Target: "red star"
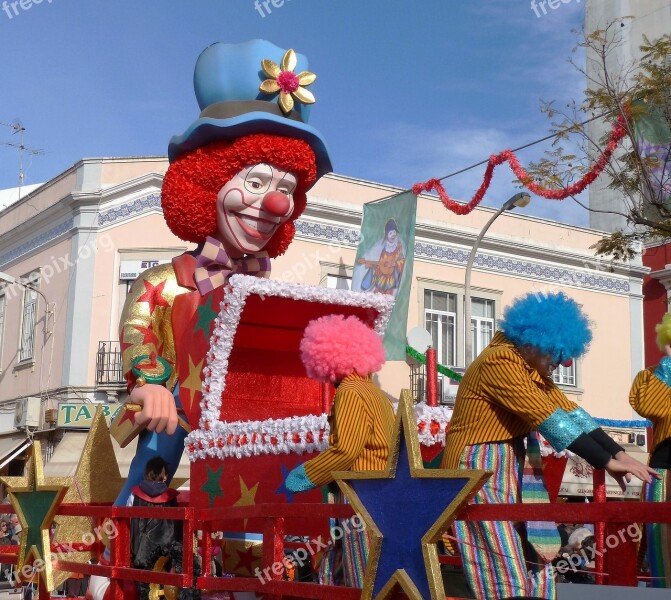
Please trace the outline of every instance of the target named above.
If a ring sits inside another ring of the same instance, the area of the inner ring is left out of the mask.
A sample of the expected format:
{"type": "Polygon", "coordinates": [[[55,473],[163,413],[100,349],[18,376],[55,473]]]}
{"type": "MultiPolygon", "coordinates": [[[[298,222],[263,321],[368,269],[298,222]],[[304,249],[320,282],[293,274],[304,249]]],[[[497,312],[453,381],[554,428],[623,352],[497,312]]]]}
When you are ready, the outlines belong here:
{"type": "Polygon", "coordinates": [[[120,336],[120,343],[122,355],[129,348],[133,346],[133,343],[126,342],[124,338],[125,338],[125,329],[123,329],[120,336]]]}
{"type": "Polygon", "coordinates": [[[236,550],[238,557],[238,562],[234,568],[235,573],[241,570],[243,571],[237,574],[245,575],[251,575],[253,572],[254,562],[258,563],[259,557],[254,555],[255,546],[251,546],[246,550],[236,550]]]}
{"type": "Polygon", "coordinates": [[[133,427],[135,426],[135,411],[128,410],[126,409],[121,409],[124,411],[122,416],[119,420],[117,426],[121,426],[122,423],[127,420],[130,421],[133,427]]]}
{"type": "Polygon", "coordinates": [[[149,280],[142,280],[146,291],[138,298],[137,302],[146,302],[149,304],[150,314],[152,314],[157,306],[166,307],[170,306],[168,301],[163,296],[163,289],[167,281],[163,281],[155,287],[149,280]]]}
{"type": "Polygon", "coordinates": [[[151,344],[158,345],[159,340],[150,323],[149,327],[145,327],[140,325],[133,325],[134,329],[142,333],[143,337],[142,344],[151,344]]]}

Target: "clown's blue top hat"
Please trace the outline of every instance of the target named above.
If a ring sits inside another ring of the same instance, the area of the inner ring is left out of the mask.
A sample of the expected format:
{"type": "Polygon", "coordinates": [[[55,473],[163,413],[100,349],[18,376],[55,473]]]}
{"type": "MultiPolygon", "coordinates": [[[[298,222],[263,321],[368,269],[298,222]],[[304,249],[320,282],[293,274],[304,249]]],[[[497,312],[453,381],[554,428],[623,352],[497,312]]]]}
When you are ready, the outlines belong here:
{"type": "MultiPolygon", "coordinates": [[[[315,153],[318,177],[333,170],[327,148],[321,134],[307,123],[310,107],[297,101],[288,115],[278,103],[278,92],[270,94],[260,91],[259,87],[269,76],[262,70],[262,61],[269,59],[279,65],[287,52],[266,40],[252,40],[241,44],[215,43],[204,50],[197,60],[194,76],[194,88],[201,111],[200,117],[180,136],[173,136],[167,149],[171,163],[180,155],[214,141],[232,139],[255,133],[276,134],[303,140],[309,144],[315,153]]],[[[307,70],[307,58],[296,53],[297,64],[295,70],[298,75],[307,70]]],[[[293,73],[287,73],[290,78],[296,79],[293,73]]]]}

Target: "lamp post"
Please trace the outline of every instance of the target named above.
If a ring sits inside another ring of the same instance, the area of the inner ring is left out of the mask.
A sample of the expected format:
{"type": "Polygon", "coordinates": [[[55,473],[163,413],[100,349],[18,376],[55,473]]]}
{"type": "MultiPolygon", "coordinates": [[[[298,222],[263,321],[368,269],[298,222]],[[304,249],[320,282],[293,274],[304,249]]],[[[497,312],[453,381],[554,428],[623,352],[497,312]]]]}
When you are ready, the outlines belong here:
{"type": "Polygon", "coordinates": [[[472,307],[471,304],[471,272],[478,248],[487,231],[494,222],[504,211],[513,209],[517,207],[524,207],[528,205],[531,199],[530,195],[526,192],[520,192],[508,199],[496,213],[492,216],[479,233],[473,245],[467,261],[465,276],[464,303],[464,319],[465,353],[464,362],[466,369],[471,364],[472,360],[473,348],[471,328],[472,307]]]}

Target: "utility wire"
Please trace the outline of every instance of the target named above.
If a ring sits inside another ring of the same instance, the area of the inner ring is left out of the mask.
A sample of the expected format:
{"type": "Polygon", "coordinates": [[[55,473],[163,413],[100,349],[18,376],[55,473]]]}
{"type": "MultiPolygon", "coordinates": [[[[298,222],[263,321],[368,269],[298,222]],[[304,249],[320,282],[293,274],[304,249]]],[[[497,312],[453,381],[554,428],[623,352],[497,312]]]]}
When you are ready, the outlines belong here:
{"type": "MultiPolygon", "coordinates": [[[[511,150],[511,152],[518,152],[525,149],[556,137],[571,130],[576,127],[581,127],[593,121],[612,114],[613,111],[609,111],[595,116],[580,123],[572,125],[557,132],[525,144],[511,150]]],[[[486,164],[489,162],[489,158],[486,159],[436,179],[440,181],[450,178],[486,164]]],[[[385,197],[367,203],[372,204],[396,197],[405,193],[412,191],[412,187],[385,197]]]]}

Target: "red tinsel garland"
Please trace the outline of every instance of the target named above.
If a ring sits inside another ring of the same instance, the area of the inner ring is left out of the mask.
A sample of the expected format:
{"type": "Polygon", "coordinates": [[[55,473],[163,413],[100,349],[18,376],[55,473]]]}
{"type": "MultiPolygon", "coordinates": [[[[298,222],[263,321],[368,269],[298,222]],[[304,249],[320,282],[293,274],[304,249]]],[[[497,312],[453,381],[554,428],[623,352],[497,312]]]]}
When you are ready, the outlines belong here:
{"type": "Polygon", "coordinates": [[[521,165],[512,150],[505,150],[496,155],[490,156],[484,175],[483,182],[469,203],[461,203],[450,198],[439,179],[431,179],[424,183],[418,183],[412,186],[413,194],[418,195],[424,191],[437,191],[442,202],[447,209],[459,215],[466,215],[479,205],[490,185],[494,170],[499,165],[507,161],[518,180],[530,191],[539,196],[554,200],[562,200],[570,196],[580,193],[600,175],[615,150],[626,133],[626,121],[624,115],[619,115],[612,128],[608,143],[605,150],[598,160],[582,178],[575,183],[563,189],[552,189],[546,188],[535,182],[521,165]]]}

